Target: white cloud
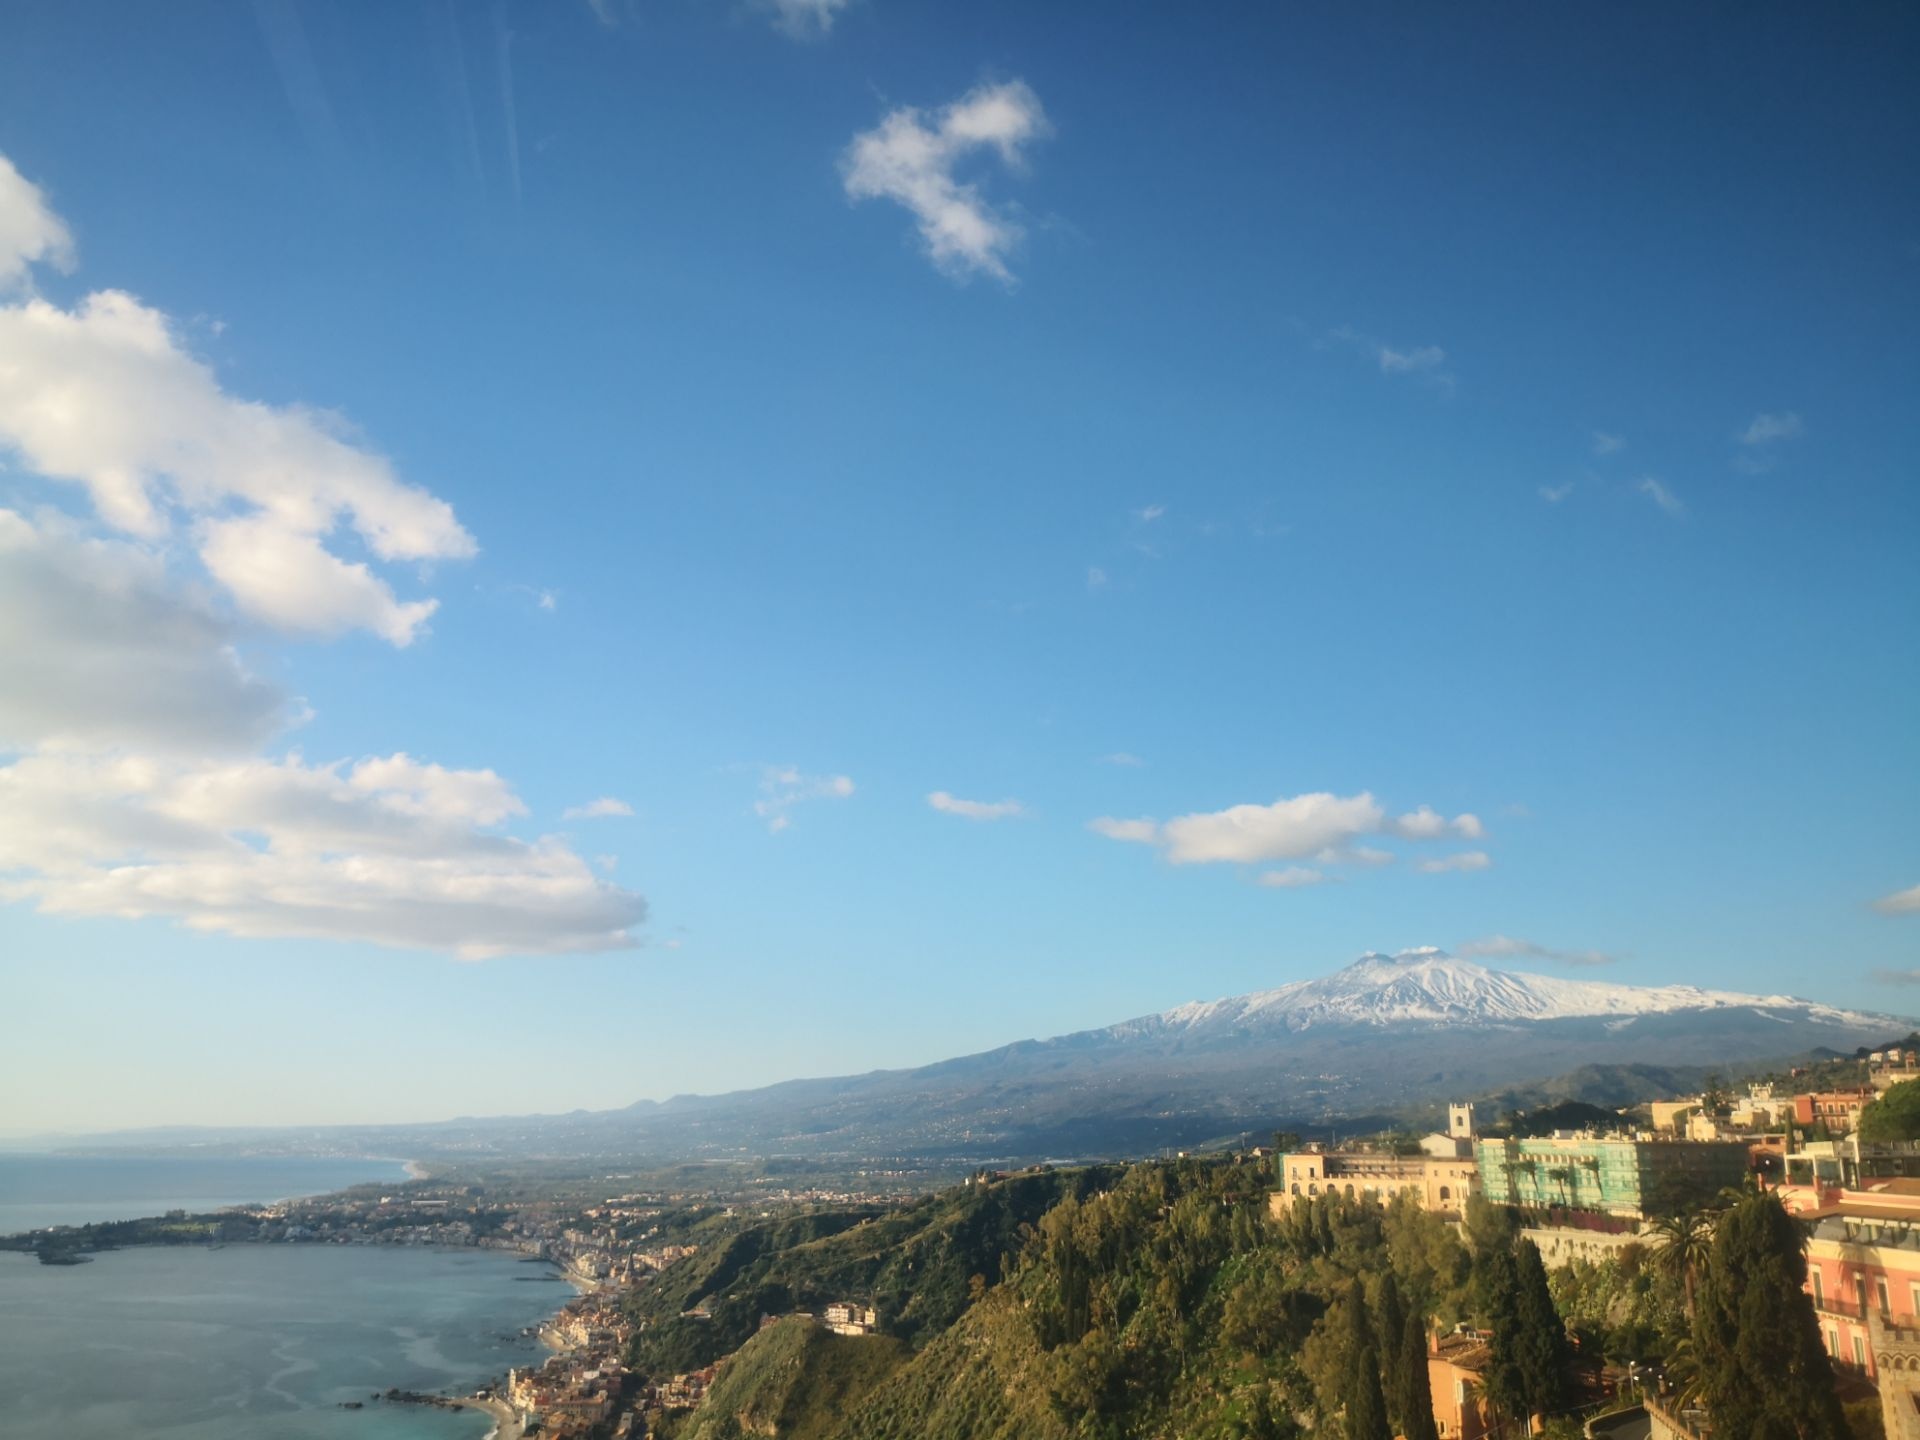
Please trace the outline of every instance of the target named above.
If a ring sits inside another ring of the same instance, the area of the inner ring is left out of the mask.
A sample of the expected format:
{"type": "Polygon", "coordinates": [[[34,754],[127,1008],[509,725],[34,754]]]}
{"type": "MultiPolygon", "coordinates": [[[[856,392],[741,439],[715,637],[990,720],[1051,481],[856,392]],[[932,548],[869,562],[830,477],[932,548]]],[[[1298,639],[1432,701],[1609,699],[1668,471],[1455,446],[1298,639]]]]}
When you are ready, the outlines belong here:
{"type": "Polygon", "coordinates": [[[1098,757],[1097,763],[1124,768],[1137,768],[1145,766],[1145,762],[1141,757],[1124,751],[1114,752],[1098,757]]]}
{"type": "Polygon", "coordinates": [[[762,769],[760,785],[761,798],[754,803],[755,813],[767,821],[770,833],[779,833],[791,827],[791,817],[787,812],[794,806],[814,799],[845,799],[855,792],[854,782],[846,775],[820,776],[808,775],[791,766],[767,766],[762,769]]]}
{"type": "Polygon", "coordinates": [[[1543,485],[1537,488],[1540,496],[1549,503],[1557,504],[1569,498],[1575,489],[1575,483],[1570,480],[1556,486],[1549,486],[1543,485]]]}
{"type": "Polygon", "coordinates": [[[1591,440],[1593,452],[1597,457],[1617,453],[1625,447],[1626,442],[1623,436],[1596,430],[1592,433],[1591,440]]]}
{"type": "Polygon", "coordinates": [[[1262,872],[1257,881],[1260,885],[1267,888],[1302,888],[1320,885],[1327,879],[1321,871],[1306,867],[1293,866],[1278,870],[1262,872]]]}
{"type": "Polygon", "coordinates": [[[1020,802],[1010,799],[993,802],[985,802],[962,799],[944,791],[934,791],[927,796],[927,802],[934,810],[976,821],[991,821],[1021,816],[1026,812],[1020,802]]]}
{"type": "Polygon", "coordinates": [[[1011,282],[1005,259],[1023,234],[1018,224],[984,200],[976,186],[956,179],[957,165],[975,150],[992,149],[1010,170],[1022,168],[1021,146],[1049,134],[1049,125],[1036,94],[1021,81],[979,86],[930,118],[917,108],[905,107],[890,112],[876,129],[857,135],[842,158],[843,183],[850,200],[881,198],[897,201],[914,215],[930,258],[943,272],[962,277],[977,271],[1011,282]]]}
{"type": "Polygon", "coordinates": [[[799,39],[814,38],[828,33],[841,12],[848,7],[850,0],[768,0],[777,27],[792,37],[799,39]]]}
{"type": "Polygon", "coordinates": [[[345,532],[374,559],[386,563],[470,557],[476,546],[444,501],[399,480],[385,460],[350,439],[343,421],[322,411],[247,402],[225,393],[210,368],[182,348],[168,317],[122,292],[101,290],[68,311],[36,299],[0,307],[0,443],[40,476],[84,485],[101,520],[114,529],[158,545],[184,522],[208,569],[246,613],[271,625],[308,634],[367,628],[396,644],[407,644],[434,609],[433,600],[401,602],[364,561],[341,558],[333,549],[345,532]]]}
{"type": "Polygon", "coordinates": [[[1383,865],[1395,859],[1389,852],[1358,844],[1365,836],[1384,835],[1416,842],[1453,838],[1481,838],[1485,829],[1475,815],[1465,813],[1450,820],[1426,806],[1396,817],[1389,815],[1370,792],[1344,797],[1323,791],[1282,798],[1268,805],[1241,804],[1218,811],[1190,814],[1161,822],[1148,818],[1125,820],[1103,817],[1090,822],[1089,828],[1112,839],[1157,845],[1171,864],[1254,863],[1284,860],[1311,860],[1318,864],[1383,865]]]}
{"type": "Polygon", "coordinates": [[[1163,504],[1156,503],[1147,505],[1134,511],[1134,517],[1141,523],[1151,523],[1160,519],[1167,513],[1167,507],[1163,504]]]}
{"type": "Polygon", "coordinates": [[[125,745],[168,753],[227,753],[254,749],[298,716],[283,690],[248,671],[234,650],[230,625],[204,598],[173,582],[160,559],[140,544],[88,536],[57,514],[34,519],[0,507],[0,751],[50,744],[64,747],[125,745]]]}
{"type": "Polygon", "coordinates": [[[1596,950],[1567,950],[1551,948],[1532,941],[1498,934],[1460,944],[1456,953],[1466,958],[1540,959],[1575,967],[1596,967],[1616,963],[1617,956],[1596,950]]]}
{"type": "Polygon", "coordinates": [[[1766,446],[1785,439],[1796,438],[1804,434],[1804,425],[1799,413],[1789,411],[1776,413],[1764,412],[1756,415],[1739,437],[1740,444],[1751,447],[1766,446]]]}
{"type": "Polygon", "coordinates": [[[0,153],[0,294],[28,286],[33,264],[50,264],[61,271],[71,270],[74,260],[71,236],[64,222],[53,211],[39,188],[22,176],[6,156],[0,153]]]}
{"type": "Polygon", "coordinates": [[[1895,892],[1881,898],[1874,903],[1874,908],[1884,914],[1897,914],[1920,913],[1920,884],[1907,889],[1895,892]]]}
{"type": "Polygon", "coordinates": [[[1465,851],[1438,858],[1421,860],[1416,866],[1417,871],[1430,874],[1477,871],[1489,868],[1492,864],[1491,858],[1483,851],[1465,851]]]}
{"type": "Polygon", "coordinates": [[[633,816],[634,811],[630,804],[614,797],[599,797],[587,803],[567,808],[563,813],[563,818],[568,820],[633,816]]]}
{"type": "Polygon", "coordinates": [[[557,840],[520,841],[495,828],[525,808],[494,772],[449,770],[401,755],[310,767],[298,758],[225,762],[44,752],[0,769],[0,899],[33,901],[45,914],[172,918],[196,929],[253,938],[308,937],[450,951],[464,958],[625,948],[647,908],[640,897],[597,878],[583,859],[557,840]]]}
{"type": "Polygon", "coordinates": [[[1635,488],[1641,493],[1645,494],[1660,508],[1669,515],[1677,517],[1685,513],[1685,505],[1668,487],[1655,477],[1645,476],[1638,481],[1635,488]]]}
{"type": "Polygon", "coordinates": [[[1394,345],[1350,326],[1343,325],[1327,333],[1324,338],[1314,341],[1316,348],[1336,347],[1371,360],[1382,375],[1414,377],[1450,395],[1456,384],[1455,377],[1447,365],[1447,353],[1439,345],[1407,346],[1394,345]]]}
{"type": "Polygon", "coordinates": [[[1425,840],[1456,836],[1472,839],[1482,838],[1485,830],[1476,815],[1469,813],[1463,814],[1450,821],[1424,804],[1416,810],[1400,816],[1388,824],[1388,832],[1411,840],[1425,840]]]}
{"type": "Polygon", "coordinates": [[[1436,371],[1446,363],[1446,353],[1440,346],[1414,347],[1404,351],[1381,344],[1377,356],[1380,369],[1384,374],[1403,374],[1436,371]]]}
{"type": "Polygon", "coordinates": [[[1109,576],[1103,568],[1096,566],[1089,566],[1086,575],[1086,588],[1090,591],[1096,591],[1106,588],[1109,583],[1109,576]]]}
{"type": "MultiPolygon", "coordinates": [[[[444,502],[403,482],[324,413],[236,400],[180,344],[167,317],[120,292],[102,291],[66,310],[32,298],[0,306],[0,448],[28,477],[85,486],[97,519],[0,508],[0,750],[14,757],[0,768],[0,902],[30,902],[48,914],[172,918],[194,928],[250,937],[314,937],[451,951],[467,957],[622,948],[647,911],[642,897],[601,880],[560,840],[506,834],[526,808],[493,770],[451,769],[403,754],[318,765],[258,753],[275,733],[304,718],[304,707],[241,661],[232,608],[286,631],[326,634],[362,627],[404,646],[433,611],[433,600],[400,601],[369,564],[469,556],[474,544],[444,502]],[[187,569],[196,551],[207,578],[187,569]]],[[[0,158],[0,265],[63,259],[65,229],[22,210],[19,176],[0,158]]]]}
{"type": "Polygon", "coordinates": [[[1189,814],[1165,822],[1159,836],[1170,863],[1254,862],[1307,857],[1382,830],[1386,818],[1371,794],[1342,797],[1323,792],[1285,798],[1266,805],[1242,804],[1218,812],[1189,814]]]}

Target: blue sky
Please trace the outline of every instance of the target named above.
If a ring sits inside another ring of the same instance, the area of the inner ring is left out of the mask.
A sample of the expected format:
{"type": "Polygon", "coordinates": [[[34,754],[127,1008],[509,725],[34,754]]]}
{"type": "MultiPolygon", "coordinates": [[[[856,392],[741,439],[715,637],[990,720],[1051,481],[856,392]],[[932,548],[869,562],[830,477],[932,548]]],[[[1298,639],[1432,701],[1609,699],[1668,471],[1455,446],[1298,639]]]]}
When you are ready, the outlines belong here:
{"type": "Polygon", "coordinates": [[[1434,943],[1517,968],[1793,993],[1906,1013],[1920,959],[1916,436],[1920,20],[1900,7],[1192,9],[812,0],[330,7],[266,0],[250,7],[26,4],[0,26],[0,918],[9,1036],[0,1059],[0,1130],[215,1121],[396,1119],[572,1108],[923,1061],[1327,972],[1362,951],[1434,943]]]}

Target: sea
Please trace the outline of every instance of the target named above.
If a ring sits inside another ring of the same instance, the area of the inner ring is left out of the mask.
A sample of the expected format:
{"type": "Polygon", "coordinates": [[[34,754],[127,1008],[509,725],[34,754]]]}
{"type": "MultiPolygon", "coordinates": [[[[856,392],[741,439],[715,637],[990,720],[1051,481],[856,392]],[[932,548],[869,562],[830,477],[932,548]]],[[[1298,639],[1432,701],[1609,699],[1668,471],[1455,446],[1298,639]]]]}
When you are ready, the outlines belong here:
{"type": "MultiPolygon", "coordinates": [[[[459,1393],[545,1356],[537,1339],[522,1333],[550,1316],[575,1293],[551,1268],[492,1251],[282,1244],[133,1248],[100,1254],[78,1266],[43,1266],[31,1255],[0,1251],[0,1436],[56,1435],[65,1440],[484,1440],[494,1425],[483,1413],[390,1404],[370,1397],[389,1389],[459,1393]]],[[[258,1170],[222,1162],[198,1172],[145,1169],[143,1186],[133,1174],[102,1172],[98,1198],[82,1198],[74,1184],[23,1186],[16,1167],[11,1192],[0,1189],[0,1231],[47,1223],[116,1218],[313,1193],[391,1174],[397,1166],[369,1175],[365,1165],[335,1181],[305,1162],[264,1162],[258,1170]]]]}
{"type": "Polygon", "coordinates": [[[179,1208],[192,1212],[327,1193],[369,1182],[400,1182],[407,1176],[403,1161],[391,1159],[281,1157],[166,1157],[0,1153],[0,1235],[52,1226],[151,1217],[179,1208]]]}

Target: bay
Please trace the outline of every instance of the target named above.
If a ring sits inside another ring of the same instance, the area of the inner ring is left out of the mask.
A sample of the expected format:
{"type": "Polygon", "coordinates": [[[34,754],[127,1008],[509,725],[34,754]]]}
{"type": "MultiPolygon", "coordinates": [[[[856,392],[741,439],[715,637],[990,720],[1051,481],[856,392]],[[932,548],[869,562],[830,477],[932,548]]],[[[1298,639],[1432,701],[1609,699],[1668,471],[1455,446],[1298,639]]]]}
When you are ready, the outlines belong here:
{"type": "Polygon", "coordinates": [[[283,1157],[165,1157],[0,1153],[0,1235],[47,1227],[150,1217],[178,1209],[193,1212],[328,1193],[365,1182],[398,1183],[407,1178],[403,1162],[394,1159],[283,1157]]]}
{"type": "Polygon", "coordinates": [[[0,1253],[0,1426],[6,1434],[57,1435],[69,1440],[479,1440],[492,1429],[485,1415],[370,1402],[370,1395],[389,1389],[463,1392],[545,1355],[537,1340],[520,1333],[550,1316],[573,1292],[547,1269],[499,1252],[320,1245],[235,1245],[223,1247],[152,1247],[110,1252],[75,1268],[43,1266],[29,1256],[0,1253]],[[346,1411],[339,1403],[358,1400],[366,1408],[346,1411]]]}

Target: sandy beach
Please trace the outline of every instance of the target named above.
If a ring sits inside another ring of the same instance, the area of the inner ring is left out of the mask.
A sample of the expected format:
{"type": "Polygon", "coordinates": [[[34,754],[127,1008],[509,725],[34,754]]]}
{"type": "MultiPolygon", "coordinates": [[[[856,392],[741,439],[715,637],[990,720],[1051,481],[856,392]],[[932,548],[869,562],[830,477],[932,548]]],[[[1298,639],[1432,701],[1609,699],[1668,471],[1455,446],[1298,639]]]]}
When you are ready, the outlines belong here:
{"type": "Polygon", "coordinates": [[[482,1411],[494,1420],[494,1428],[488,1440],[522,1440],[523,1431],[514,1409],[503,1400],[496,1397],[459,1397],[453,1402],[461,1407],[482,1411]]]}

